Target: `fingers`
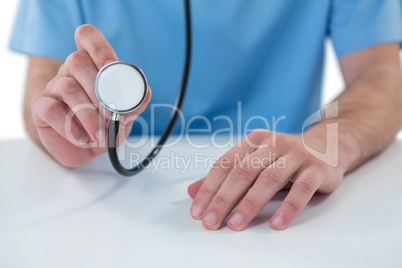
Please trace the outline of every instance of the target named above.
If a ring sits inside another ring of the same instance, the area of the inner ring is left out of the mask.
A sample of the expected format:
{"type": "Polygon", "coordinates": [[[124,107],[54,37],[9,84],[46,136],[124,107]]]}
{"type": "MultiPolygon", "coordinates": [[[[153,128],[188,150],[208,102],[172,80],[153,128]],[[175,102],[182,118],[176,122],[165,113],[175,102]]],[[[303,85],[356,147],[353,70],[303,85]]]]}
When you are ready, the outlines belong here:
{"type": "Polygon", "coordinates": [[[244,158],[240,163],[236,164],[230,172],[218,191],[209,204],[205,213],[203,220],[203,225],[208,229],[214,230],[219,228],[228,215],[245,194],[250,187],[254,184],[255,180],[262,170],[270,165],[274,160],[266,155],[270,155],[267,149],[262,149],[254,152],[244,158]]]}
{"type": "Polygon", "coordinates": [[[201,219],[203,215],[205,210],[212,199],[218,191],[220,187],[234,166],[236,161],[241,161],[248,154],[252,153],[256,149],[253,147],[248,145],[244,138],[240,143],[240,145],[235,147],[230,150],[218,160],[210,170],[204,181],[198,191],[194,199],[190,212],[193,218],[197,219],[201,219]]]}
{"type": "MultiPolygon", "coordinates": [[[[105,128],[103,120],[99,113],[99,112],[79,83],[73,78],[67,76],[52,80],[48,85],[48,92],[53,94],[63,101],[68,106],[78,119],[88,135],[92,140],[97,141],[105,139],[105,128]]],[[[59,120],[63,123],[66,120],[59,120]]],[[[59,119],[64,119],[66,118],[59,117],[59,119]]],[[[70,131],[69,129],[65,129],[65,131],[70,131]]],[[[42,105],[42,109],[46,107],[42,105]]],[[[64,127],[68,127],[65,124],[64,127]]]]}
{"type": "MultiPolygon", "coordinates": [[[[75,36],[78,51],[70,54],[60,69],[55,81],[49,87],[52,94],[63,101],[75,112],[78,108],[77,117],[85,128],[91,138],[95,141],[103,140],[106,136],[106,127],[113,113],[103,107],[99,102],[96,96],[94,84],[99,69],[105,64],[109,62],[118,60],[117,55],[100,30],[91,25],[83,25],[77,28],[75,36]],[[81,87],[81,91],[78,90],[79,86],[72,79],[66,79],[66,77],[72,78],[77,81],[81,87]],[[59,87],[67,84],[71,84],[71,89],[66,85],[61,91],[59,87]],[[98,111],[94,109],[87,109],[90,107],[96,108],[98,111]],[[98,120],[101,116],[104,120],[102,121],[98,120]],[[78,107],[85,107],[83,110],[78,107]]],[[[152,92],[148,87],[148,93],[144,102],[139,108],[132,112],[120,117],[120,128],[119,143],[125,139],[130,132],[133,123],[137,115],[144,111],[151,98],[152,92]]]]}
{"type": "Polygon", "coordinates": [[[84,154],[81,147],[73,146],[71,142],[63,137],[58,133],[51,127],[47,126],[48,127],[37,127],[38,134],[43,145],[48,152],[52,152],[51,154],[53,158],[59,162],[64,166],[69,167],[76,167],[84,163],[93,158],[96,154],[91,150],[84,149],[85,153],[84,154]]]}
{"type": "MultiPolygon", "coordinates": [[[[118,60],[117,55],[100,30],[91,25],[83,25],[77,28],[75,36],[78,50],[68,56],[65,62],[60,69],[57,78],[61,78],[62,81],[58,81],[51,86],[53,94],[58,95],[63,99],[70,108],[74,110],[78,107],[77,117],[88,132],[89,136],[96,141],[103,140],[106,135],[105,127],[113,114],[104,108],[99,102],[95,93],[94,83],[99,69],[107,62],[118,60]],[[74,89],[79,87],[67,88],[61,91],[57,84],[62,84],[66,81],[72,81],[69,83],[74,84],[73,80],[66,80],[65,77],[70,77],[76,80],[81,85],[82,93],[74,89]],[[92,105],[99,111],[87,108],[92,105]],[[84,106],[86,109],[79,109],[84,106]],[[101,117],[105,121],[100,121],[101,117]]],[[[126,126],[123,122],[121,125],[122,129],[126,126]]]]}
{"type": "Polygon", "coordinates": [[[255,182],[238,206],[228,221],[229,228],[239,231],[244,229],[266,205],[276,193],[282,189],[287,184],[289,180],[299,169],[302,163],[302,159],[296,154],[289,154],[278,160],[268,167],[263,170],[258,176],[255,182]]]}
{"type": "MultiPolygon", "coordinates": [[[[92,25],[83,25],[76,29],[75,37],[78,50],[70,55],[60,68],[57,75],[49,82],[44,91],[34,98],[31,105],[33,118],[42,142],[48,152],[64,165],[69,166],[76,166],[105,151],[106,148],[101,146],[102,142],[83,145],[89,141],[100,141],[106,138],[106,128],[112,115],[110,111],[106,110],[99,102],[96,96],[94,85],[98,70],[108,62],[118,60],[117,55],[102,33],[92,25]]],[[[120,118],[131,118],[126,121],[121,120],[119,133],[126,138],[137,115],[144,111],[151,98],[151,90],[149,89],[146,99],[138,109],[120,118]]]]}
{"type": "Polygon", "coordinates": [[[188,193],[190,197],[194,199],[200,188],[205,179],[205,177],[197,181],[190,185],[189,185],[188,189],[188,193]]]}
{"type": "MultiPolygon", "coordinates": [[[[86,91],[93,103],[98,103],[94,89],[94,82],[99,69],[100,69],[106,64],[112,61],[117,61],[118,58],[114,50],[101,31],[92,25],[87,24],[79,26],[75,33],[75,39],[78,50],[69,56],[66,63],[65,73],[70,76],[75,77],[80,83],[86,91]]],[[[126,117],[130,117],[132,115],[137,115],[144,111],[152,96],[152,92],[150,88],[148,88],[148,93],[142,105],[133,112],[126,115],[126,117]]]]}
{"type": "Polygon", "coordinates": [[[91,138],[95,141],[99,141],[104,139],[106,135],[105,126],[112,114],[100,105],[95,93],[94,82],[98,71],[87,51],[80,50],[70,54],[60,69],[58,75],[54,80],[57,81],[48,85],[49,91],[63,99],[70,108],[74,110],[77,109],[81,111],[76,115],[87,131],[91,138]],[[93,106],[94,109],[89,109],[87,108],[93,106]],[[80,86],[81,90],[76,90],[80,86]],[[84,109],[79,108],[84,106],[84,109]],[[105,119],[102,122],[101,118],[105,119]]]}
{"type": "Polygon", "coordinates": [[[114,61],[119,60],[115,52],[101,31],[95,27],[89,24],[85,24],[78,27],[75,33],[75,37],[76,43],[78,50],[85,50],[90,56],[95,65],[98,69],[102,68],[106,63],[110,61],[114,61]]]}
{"type": "Polygon", "coordinates": [[[94,83],[98,70],[95,65],[90,56],[86,51],[81,50],[71,53],[67,58],[65,62],[59,70],[58,77],[71,77],[76,79],[85,91],[93,104],[99,105],[99,103],[95,93],[94,83]]]}
{"type": "Polygon", "coordinates": [[[247,136],[250,142],[243,146],[238,146],[232,149],[218,161],[218,165],[212,168],[206,177],[190,185],[188,189],[189,195],[194,198],[191,210],[192,218],[201,219],[205,228],[211,230],[218,230],[231,211],[237,206],[232,215],[228,220],[229,228],[239,231],[244,229],[267,204],[276,193],[286,187],[290,187],[290,191],[271,219],[270,224],[273,229],[281,230],[287,227],[307,204],[316,191],[328,193],[333,191],[339,185],[343,175],[336,169],[323,164],[306,151],[300,141],[298,136],[278,133],[274,136],[265,131],[256,131],[247,136]],[[276,147],[271,142],[271,137],[275,137],[276,147]],[[222,165],[222,159],[229,160],[226,165],[222,165]]]}
{"type": "Polygon", "coordinates": [[[40,133],[42,128],[47,128],[51,127],[61,136],[68,140],[75,145],[79,145],[87,142],[89,138],[82,126],[74,119],[72,114],[68,111],[65,105],[61,102],[53,98],[45,96],[41,96],[33,99],[31,108],[35,125],[36,125],[39,133],[40,133]],[[66,128],[66,118],[70,118],[69,123],[72,125],[68,128],[70,133],[67,133],[66,128]],[[61,117],[64,120],[60,120],[61,117]]]}
{"type": "MultiPolygon", "coordinates": [[[[78,27],[75,33],[75,38],[78,50],[74,53],[70,55],[66,62],[66,74],[76,78],[83,87],[94,104],[97,104],[99,110],[101,115],[105,115],[106,118],[110,118],[113,114],[98,103],[94,88],[94,82],[99,69],[109,62],[119,60],[114,50],[101,31],[92,25],[85,24],[78,27]]],[[[122,133],[129,133],[135,117],[144,111],[152,96],[152,92],[150,88],[148,88],[148,93],[142,105],[132,112],[121,116],[120,125],[122,129],[122,133]]]]}
{"type": "Polygon", "coordinates": [[[309,169],[304,171],[296,180],[293,185],[288,194],[277,210],[271,218],[270,222],[270,226],[274,229],[278,230],[282,230],[286,228],[296,217],[307,204],[310,200],[319,187],[321,179],[316,175],[318,174],[323,175],[313,169],[309,169]]]}

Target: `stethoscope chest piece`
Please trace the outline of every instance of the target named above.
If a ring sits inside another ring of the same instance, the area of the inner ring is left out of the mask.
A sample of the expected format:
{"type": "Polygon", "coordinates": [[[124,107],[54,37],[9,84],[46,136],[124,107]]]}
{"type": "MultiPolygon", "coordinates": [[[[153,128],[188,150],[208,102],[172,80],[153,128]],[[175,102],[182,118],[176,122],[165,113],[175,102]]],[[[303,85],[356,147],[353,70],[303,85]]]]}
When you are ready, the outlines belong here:
{"type": "Polygon", "coordinates": [[[141,69],[132,63],[121,61],[115,61],[105,65],[98,73],[95,82],[95,93],[100,103],[108,110],[116,114],[132,112],[140,106],[146,98],[148,87],[146,78],[141,69]]]}
{"type": "Polygon", "coordinates": [[[151,159],[145,159],[140,167],[139,165],[131,169],[127,169],[121,165],[117,155],[117,139],[119,130],[120,120],[119,115],[122,113],[129,113],[141,106],[147,96],[148,90],[148,86],[146,78],[141,69],[132,63],[121,61],[114,61],[101,68],[98,73],[95,80],[95,92],[100,104],[113,113],[113,116],[110,121],[108,128],[108,136],[107,140],[109,158],[116,171],[122,175],[129,176],[136,174],[149,164],[151,159]]]}

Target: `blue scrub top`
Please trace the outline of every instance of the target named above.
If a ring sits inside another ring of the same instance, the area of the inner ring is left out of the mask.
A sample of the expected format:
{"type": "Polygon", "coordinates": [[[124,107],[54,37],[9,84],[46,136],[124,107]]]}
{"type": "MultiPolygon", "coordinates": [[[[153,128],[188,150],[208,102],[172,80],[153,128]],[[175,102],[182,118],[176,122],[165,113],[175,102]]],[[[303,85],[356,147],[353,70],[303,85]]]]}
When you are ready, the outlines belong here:
{"type": "MultiPolygon", "coordinates": [[[[216,131],[224,133],[231,131],[243,133],[257,127],[284,132],[299,133],[307,117],[319,108],[323,69],[324,43],[327,36],[331,38],[338,57],[359,49],[383,43],[402,40],[402,0],[224,0],[192,0],[193,49],[191,69],[187,93],[182,112],[183,117],[175,129],[175,133],[189,129],[199,129],[209,134],[216,131]]],[[[143,70],[153,91],[153,97],[149,107],[141,116],[140,122],[147,124],[148,130],[142,131],[139,124],[135,124],[134,133],[160,134],[165,128],[181,82],[185,48],[184,1],[148,0],[73,0],[22,0],[11,41],[11,49],[22,53],[63,59],[76,50],[73,31],[81,24],[88,23],[98,27],[106,36],[121,60],[133,62],[143,70]]]]}

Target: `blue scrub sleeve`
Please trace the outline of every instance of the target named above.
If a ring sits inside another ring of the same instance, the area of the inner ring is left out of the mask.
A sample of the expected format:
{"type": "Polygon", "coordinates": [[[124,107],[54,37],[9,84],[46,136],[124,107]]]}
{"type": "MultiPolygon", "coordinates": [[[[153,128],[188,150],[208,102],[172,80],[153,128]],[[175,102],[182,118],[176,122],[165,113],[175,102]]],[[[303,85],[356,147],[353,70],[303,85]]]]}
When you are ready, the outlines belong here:
{"type": "Polygon", "coordinates": [[[63,60],[76,49],[74,38],[75,29],[83,23],[80,2],[75,0],[21,0],[10,42],[10,49],[14,51],[30,55],[43,56],[63,60]]]}
{"type": "Polygon", "coordinates": [[[393,42],[402,42],[402,0],[333,0],[329,25],[329,34],[331,38],[338,57],[342,56],[353,51],[384,43],[393,42]]]}

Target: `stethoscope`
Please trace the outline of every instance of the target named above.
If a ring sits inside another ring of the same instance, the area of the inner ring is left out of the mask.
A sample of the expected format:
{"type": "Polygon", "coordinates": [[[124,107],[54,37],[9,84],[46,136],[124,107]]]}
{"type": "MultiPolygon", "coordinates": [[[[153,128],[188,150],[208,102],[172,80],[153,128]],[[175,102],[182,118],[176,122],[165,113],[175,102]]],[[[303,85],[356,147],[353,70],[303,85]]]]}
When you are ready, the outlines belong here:
{"type": "Polygon", "coordinates": [[[135,175],[147,167],[160,151],[171,133],[179,115],[185,95],[189,73],[191,57],[191,29],[190,6],[189,0],[184,0],[186,29],[186,49],[185,62],[182,79],[181,87],[177,97],[176,102],[167,126],[156,146],[141,163],[130,169],[126,169],[120,162],[117,155],[117,148],[116,143],[119,126],[119,115],[131,112],[137,109],[142,104],[146,97],[148,90],[148,85],[146,77],[140,68],[131,63],[123,61],[118,61],[112,62],[102,67],[97,74],[95,81],[95,92],[99,101],[105,108],[113,113],[109,126],[108,133],[108,152],[110,160],[113,166],[118,173],[125,176],[130,176],[135,175]]]}

